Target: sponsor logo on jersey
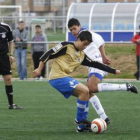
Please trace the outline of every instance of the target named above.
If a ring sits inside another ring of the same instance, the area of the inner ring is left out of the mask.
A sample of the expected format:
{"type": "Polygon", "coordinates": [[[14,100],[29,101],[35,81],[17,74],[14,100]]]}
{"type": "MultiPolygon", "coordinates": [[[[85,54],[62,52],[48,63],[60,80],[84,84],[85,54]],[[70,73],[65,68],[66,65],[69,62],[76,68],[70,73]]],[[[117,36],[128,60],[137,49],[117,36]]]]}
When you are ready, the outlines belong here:
{"type": "Polygon", "coordinates": [[[81,62],[80,58],[78,58],[78,62],[81,62]]]}
{"type": "Polygon", "coordinates": [[[58,51],[62,46],[61,42],[60,44],[59,44],[54,47],[53,48],[54,52],[58,51]]]}
{"type": "Polygon", "coordinates": [[[5,38],[6,36],[4,32],[2,35],[2,38],[5,38]]]}

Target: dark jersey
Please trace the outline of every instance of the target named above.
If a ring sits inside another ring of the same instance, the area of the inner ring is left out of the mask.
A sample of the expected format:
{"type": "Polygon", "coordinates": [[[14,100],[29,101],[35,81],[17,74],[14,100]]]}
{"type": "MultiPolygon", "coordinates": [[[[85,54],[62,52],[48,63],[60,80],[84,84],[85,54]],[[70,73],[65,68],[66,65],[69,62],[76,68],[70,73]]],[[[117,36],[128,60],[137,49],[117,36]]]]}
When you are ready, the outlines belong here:
{"type": "Polygon", "coordinates": [[[0,23],[0,55],[7,54],[9,51],[9,42],[13,41],[14,40],[13,36],[12,31],[9,25],[4,23],[0,23]]]}

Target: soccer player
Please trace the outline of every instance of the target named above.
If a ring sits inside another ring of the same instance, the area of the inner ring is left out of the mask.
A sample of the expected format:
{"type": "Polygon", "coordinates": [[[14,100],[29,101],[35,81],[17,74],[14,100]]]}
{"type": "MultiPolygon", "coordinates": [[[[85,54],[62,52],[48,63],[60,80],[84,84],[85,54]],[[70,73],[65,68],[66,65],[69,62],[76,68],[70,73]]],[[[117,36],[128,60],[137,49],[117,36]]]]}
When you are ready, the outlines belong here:
{"type": "Polygon", "coordinates": [[[0,23],[0,73],[3,77],[5,84],[5,89],[7,96],[9,104],[9,109],[20,109],[22,108],[13,103],[13,88],[11,78],[12,78],[11,75],[12,74],[10,62],[11,63],[15,61],[13,54],[13,43],[14,39],[12,33],[12,31],[9,25],[4,23],[0,23]]]}
{"type": "MultiPolygon", "coordinates": [[[[95,93],[105,91],[130,91],[134,93],[138,93],[138,92],[137,88],[133,85],[129,83],[121,84],[102,83],[101,82],[104,77],[107,73],[106,71],[100,70],[97,68],[95,68],[89,67],[89,73],[87,83],[87,85],[91,94],[92,94],[90,100],[89,100],[97,113],[100,117],[101,118],[106,121],[107,124],[111,123],[110,122],[110,120],[106,114],[100,102],[99,98],[95,95],[92,93],[95,93]]],[[[87,56],[96,61],[107,64],[110,64],[111,62],[107,57],[105,54],[104,45],[105,43],[102,37],[98,34],[91,31],[92,37],[93,42],[89,44],[89,46],[83,51],[85,52],[87,56]]],[[[72,34],[76,41],[76,39],[79,33],[85,30],[85,28],[82,28],[79,21],[77,19],[73,18],[71,18],[68,22],[68,27],[72,34]]],[[[87,102],[87,107],[85,111],[85,114],[88,113],[88,104],[87,102]]]]}
{"type": "Polygon", "coordinates": [[[89,97],[89,88],[75,79],[72,78],[70,74],[80,65],[90,66],[91,67],[95,67],[103,70],[113,74],[118,74],[121,72],[120,71],[109,67],[109,66],[103,64],[92,60],[81,50],[84,50],[92,41],[92,37],[91,33],[87,31],[83,31],[78,35],[77,39],[74,43],[70,42],[63,42],[60,44],[54,47],[45,53],[44,53],[40,59],[41,60],[38,68],[33,71],[33,73],[35,77],[39,76],[46,62],[50,59],[54,59],[52,67],[49,76],[49,83],[56,89],[61,93],[62,93],[65,98],[69,98],[72,95],[77,97],[77,109],[76,122],[78,125],[77,132],[82,132],[89,131],[91,123],[87,120],[85,119],[84,114],[89,97]]]}

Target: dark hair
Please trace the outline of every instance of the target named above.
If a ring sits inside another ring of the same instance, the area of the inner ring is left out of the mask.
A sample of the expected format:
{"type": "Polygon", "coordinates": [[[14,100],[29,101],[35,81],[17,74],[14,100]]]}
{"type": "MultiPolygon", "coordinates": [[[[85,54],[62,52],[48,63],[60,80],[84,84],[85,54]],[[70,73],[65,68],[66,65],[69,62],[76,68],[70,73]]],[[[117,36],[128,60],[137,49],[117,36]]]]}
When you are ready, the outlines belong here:
{"type": "Polygon", "coordinates": [[[78,38],[82,41],[88,40],[91,44],[92,40],[92,34],[88,31],[83,31],[78,35],[77,39],[78,38]]]}
{"type": "Polygon", "coordinates": [[[22,20],[17,23],[24,23],[24,21],[22,20]]]}
{"type": "Polygon", "coordinates": [[[78,26],[80,26],[80,22],[76,19],[75,18],[71,18],[70,20],[69,18],[68,24],[68,28],[69,28],[75,25],[78,26]]]}
{"type": "Polygon", "coordinates": [[[36,27],[41,28],[41,26],[40,25],[36,25],[35,28],[38,28],[36,27]]]}

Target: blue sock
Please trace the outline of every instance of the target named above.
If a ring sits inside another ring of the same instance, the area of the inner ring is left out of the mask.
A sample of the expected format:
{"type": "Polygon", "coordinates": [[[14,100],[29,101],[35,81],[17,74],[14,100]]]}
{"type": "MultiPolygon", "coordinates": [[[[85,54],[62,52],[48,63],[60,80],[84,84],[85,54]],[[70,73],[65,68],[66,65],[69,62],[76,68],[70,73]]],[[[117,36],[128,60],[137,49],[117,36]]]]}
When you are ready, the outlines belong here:
{"type": "Polygon", "coordinates": [[[76,120],[79,121],[83,120],[84,118],[84,113],[86,106],[86,102],[88,101],[82,101],[78,99],[77,100],[77,113],[76,120]]]}
{"type": "Polygon", "coordinates": [[[86,101],[86,107],[84,111],[84,119],[87,119],[88,117],[89,105],[89,101],[86,101]]]}

